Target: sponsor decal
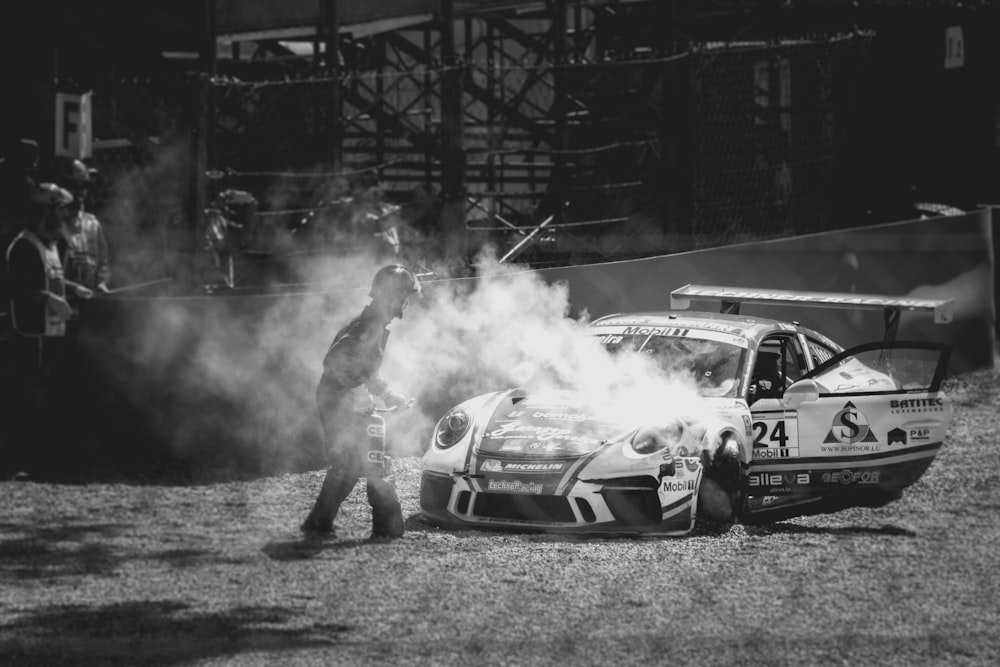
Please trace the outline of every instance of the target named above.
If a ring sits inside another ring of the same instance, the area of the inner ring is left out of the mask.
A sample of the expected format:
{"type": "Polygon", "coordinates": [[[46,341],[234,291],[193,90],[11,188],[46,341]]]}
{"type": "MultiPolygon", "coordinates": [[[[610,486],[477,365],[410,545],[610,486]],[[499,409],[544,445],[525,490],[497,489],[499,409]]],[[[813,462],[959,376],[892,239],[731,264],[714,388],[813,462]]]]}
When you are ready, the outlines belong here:
{"type": "Polygon", "coordinates": [[[581,422],[590,419],[587,415],[576,413],[558,413],[537,411],[531,416],[535,419],[544,419],[554,421],[560,421],[581,422]]]}
{"type": "Polygon", "coordinates": [[[684,459],[684,463],[687,469],[692,472],[696,472],[699,468],[700,464],[698,460],[693,458],[684,459]]]}
{"type": "Polygon", "coordinates": [[[609,330],[600,336],[601,340],[614,341],[617,337],[628,336],[638,336],[688,337],[700,340],[708,340],[727,343],[744,349],[749,346],[749,342],[741,333],[741,329],[726,326],[722,327],[700,322],[693,322],[688,326],[660,326],[656,325],[609,327],[602,327],[609,330]]]}
{"type": "Polygon", "coordinates": [[[748,475],[748,486],[753,487],[780,487],[796,485],[810,485],[810,477],[809,473],[759,473],[748,475]]]}
{"type": "Polygon", "coordinates": [[[623,333],[626,335],[632,335],[647,336],[651,335],[662,336],[683,336],[688,334],[690,330],[676,327],[633,326],[629,326],[624,329],[623,333]]]}
{"type": "Polygon", "coordinates": [[[502,472],[503,469],[500,461],[493,459],[487,459],[482,462],[481,467],[481,471],[486,472],[502,472]]]}
{"type": "Polygon", "coordinates": [[[742,327],[727,323],[708,320],[701,320],[689,318],[670,319],[670,327],[657,326],[657,321],[649,318],[615,318],[594,328],[598,331],[604,328],[612,328],[626,327],[620,333],[628,334],[633,333],[626,329],[630,326],[643,326],[665,330],[678,329],[684,331],[691,329],[711,330],[735,334],[739,334],[743,331],[742,327]]]}
{"type": "Polygon", "coordinates": [[[503,464],[502,471],[508,473],[519,472],[524,473],[547,472],[557,472],[562,470],[565,465],[561,462],[508,462],[503,464]]]}
{"type": "Polygon", "coordinates": [[[695,479],[685,480],[680,480],[664,479],[659,490],[662,492],[670,492],[695,491],[695,479]]]}
{"type": "Polygon", "coordinates": [[[624,325],[648,324],[652,321],[648,318],[624,317],[614,318],[597,326],[624,325]]]}
{"type": "Polygon", "coordinates": [[[866,415],[857,408],[852,402],[848,401],[842,409],[834,416],[830,430],[823,442],[828,443],[838,443],[846,445],[853,445],[857,443],[879,443],[871,429],[866,415]]]}
{"type": "Polygon", "coordinates": [[[786,420],[782,419],[772,419],[755,422],[751,425],[754,436],[753,449],[773,447],[782,448],[793,447],[798,444],[797,431],[797,421],[793,419],[786,420]]]}
{"type": "Polygon", "coordinates": [[[917,399],[890,400],[890,413],[895,414],[929,412],[939,412],[944,411],[944,401],[940,398],[921,398],[917,399]]]}
{"type": "Polygon", "coordinates": [[[542,485],[537,483],[527,483],[517,480],[491,479],[488,480],[488,491],[499,491],[512,493],[535,494],[542,494],[542,485]]]}
{"type": "Polygon", "coordinates": [[[821,477],[822,482],[830,484],[838,483],[843,485],[860,484],[876,484],[880,482],[880,471],[875,470],[869,471],[855,471],[848,468],[838,472],[823,473],[821,477]]]}
{"type": "Polygon", "coordinates": [[[685,460],[678,458],[673,461],[673,465],[675,470],[674,475],[676,477],[685,477],[685,460]]]}
{"type": "Polygon", "coordinates": [[[383,452],[375,450],[367,451],[367,461],[370,463],[382,464],[384,460],[384,456],[383,452]]]}
{"type": "Polygon", "coordinates": [[[753,460],[784,458],[799,458],[799,448],[755,448],[753,451],[753,460]]]}
{"type": "Polygon", "coordinates": [[[608,334],[606,335],[597,335],[596,338],[599,343],[603,345],[617,345],[621,343],[624,337],[620,335],[614,335],[608,334]]]}
{"type": "Polygon", "coordinates": [[[931,438],[931,429],[926,427],[916,427],[910,428],[896,427],[887,432],[887,439],[889,445],[897,444],[905,446],[909,443],[915,444],[929,442],[931,438]]]}
{"type": "Polygon", "coordinates": [[[845,379],[849,380],[853,380],[853,376],[849,373],[845,371],[842,371],[838,374],[845,379]]]}
{"type": "Polygon", "coordinates": [[[512,438],[504,441],[498,451],[511,452],[522,452],[526,450],[530,441],[522,438],[512,438]]]}
{"type": "Polygon", "coordinates": [[[369,424],[367,427],[367,434],[371,437],[384,437],[384,424],[369,424]]]}
{"type": "Polygon", "coordinates": [[[751,421],[749,416],[744,414],[742,417],[745,427],[745,435],[750,436],[752,435],[752,430],[751,421]]]}
{"type": "Polygon", "coordinates": [[[519,418],[525,415],[527,411],[521,410],[515,410],[505,414],[505,418],[509,420],[514,420],[519,418]]]}
{"type": "Polygon", "coordinates": [[[597,444],[598,440],[592,437],[572,435],[569,429],[558,427],[526,425],[518,420],[502,425],[487,434],[489,438],[501,439],[509,436],[516,437],[529,438],[533,441],[557,441],[563,443],[597,444]]]}

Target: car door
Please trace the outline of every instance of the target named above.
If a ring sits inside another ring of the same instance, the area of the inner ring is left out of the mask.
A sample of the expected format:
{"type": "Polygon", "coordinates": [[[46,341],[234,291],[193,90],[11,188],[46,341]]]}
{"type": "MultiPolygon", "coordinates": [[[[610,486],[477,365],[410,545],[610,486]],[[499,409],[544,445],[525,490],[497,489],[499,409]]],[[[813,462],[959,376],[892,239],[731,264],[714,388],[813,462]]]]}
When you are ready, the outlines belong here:
{"type": "Polygon", "coordinates": [[[752,406],[754,453],[748,476],[748,495],[828,495],[873,488],[894,492],[912,484],[925,470],[939,450],[951,420],[951,402],[940,390],[951,347],[933,343],[869,343],[838,354],[809,372],[788,388],[781,399],[760,400],[752,406]]]}

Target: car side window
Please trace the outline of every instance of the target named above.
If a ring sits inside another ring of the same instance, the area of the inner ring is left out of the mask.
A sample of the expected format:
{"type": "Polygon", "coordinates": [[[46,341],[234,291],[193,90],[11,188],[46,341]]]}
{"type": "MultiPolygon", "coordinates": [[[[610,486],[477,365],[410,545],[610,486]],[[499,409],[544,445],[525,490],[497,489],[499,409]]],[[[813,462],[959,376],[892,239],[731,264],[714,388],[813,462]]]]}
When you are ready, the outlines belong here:
{"type": "Polygon", "coordinates": [[[749,402],[764,398],[781,398],[786,387],[801,377],[806,371],[805,361],[799,341],[795,336],[783,335],[773,335],[767,337],[760,343],[749,389],[749,402]]]}
{"type": "Polygon", "coordinates": [[[813,364],[813,368],[817,367],[837,354],[837,352],[829,347],[809,337],[807,341],[809,351],[813,364]]]}

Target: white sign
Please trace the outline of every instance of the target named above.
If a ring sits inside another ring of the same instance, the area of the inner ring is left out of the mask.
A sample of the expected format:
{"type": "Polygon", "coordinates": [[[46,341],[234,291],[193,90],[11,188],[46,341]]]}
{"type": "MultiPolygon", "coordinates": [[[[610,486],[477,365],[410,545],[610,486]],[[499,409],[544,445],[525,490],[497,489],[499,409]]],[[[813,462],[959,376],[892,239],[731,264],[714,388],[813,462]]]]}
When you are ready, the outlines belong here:
{"type": "Polygon", "coordinates": [[[56,93],[55,124],[55,155],[81,159],[91,157],[93,144],[93,135],[91,105],[92,92],[80,94],[56,93]]]}
{"type": "Polygon", "coordinates": [[[946,29],[945,69],[952,69],[964,67],[964,52],[965,54],[963,32],[961,26],[951,26],[946,29]]]}

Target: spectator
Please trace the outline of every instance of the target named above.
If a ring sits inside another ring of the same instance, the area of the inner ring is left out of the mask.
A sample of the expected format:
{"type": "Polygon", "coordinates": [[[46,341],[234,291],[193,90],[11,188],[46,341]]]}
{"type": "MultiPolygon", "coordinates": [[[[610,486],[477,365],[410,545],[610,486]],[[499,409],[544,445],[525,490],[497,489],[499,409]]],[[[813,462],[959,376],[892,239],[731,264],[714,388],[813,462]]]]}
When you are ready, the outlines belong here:
{"type": "MultiPolygon", "coordinates": [[[[40,183],[31,190],[27,210],[27,225],[7,248],[7,279],[10,296],[11,336],[8,342],[9,365],[8,382],[11,429],[5,441],[4,465],[12,472],[28,472],[45,457],[44,448],[53,442],[51,427],[61,422],[48,414],[56,408],[54,397],[60,351],[71,309],[66,299],[66,285],[56,243],[68,213],[67,208],[72,201],[70,193],[52,183],[40,183]]],[[[93,293],[81,284],[72,289],[78,298],[89,298],[93,293]]]]}
{"type": "MultiPolygon", "coordinates": [[[[0,250],[5,250],[25,225],[27,218],[27,205],[29,201],[30,191],[35,182],[39,153],[37,143],[30,139],[21,139],[0,149],[0,250]]],[[[0,300],[4,305],[0,310],[5,310],[9,295],[4,282],[0,291],[0,300]]],[[[5,331],[9,326],[9,314],[4,313],[5,317],[3,324],[5,331]]],[[[2,256],[0,263],[6,261],[2,256]]]]}
{"type": "Polygon", "coordinates": [[[108,243],[102,225],[94,214],[86,211],[86,200],[95,170],[88,168],[82,160],[74,159],[65,166],[59,184],[72,195],[73,201],[69,206],[70,215],[62,226],[66,244],[64,263],[65,278],[69,281],[80,284],[91,290],[107,293],[110,279],[110,260],[108,243]]]}

